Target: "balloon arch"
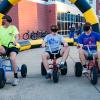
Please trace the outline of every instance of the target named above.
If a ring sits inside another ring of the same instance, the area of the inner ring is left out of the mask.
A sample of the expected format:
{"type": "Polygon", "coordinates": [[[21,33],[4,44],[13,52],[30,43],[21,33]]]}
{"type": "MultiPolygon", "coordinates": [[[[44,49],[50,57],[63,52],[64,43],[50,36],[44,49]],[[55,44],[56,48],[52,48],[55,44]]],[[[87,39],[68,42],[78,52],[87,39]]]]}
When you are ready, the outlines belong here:
{"type": "MultiPolygon", "coordinates": [[[[86,22],[90,22],[92,25],[94,31],[99,32],[100,32],[99,27],[99,22],[97,17],[93,9],[86,0],[69,0],[70,2],[75,4],[78,9],[82,12],[84,17],[85,17],[86,21],[86,22]]],[[[20,1],[22,0],[0,0],[0,23],[1,23],[3,15],[7,14],[10,9],[20,1]]]]}

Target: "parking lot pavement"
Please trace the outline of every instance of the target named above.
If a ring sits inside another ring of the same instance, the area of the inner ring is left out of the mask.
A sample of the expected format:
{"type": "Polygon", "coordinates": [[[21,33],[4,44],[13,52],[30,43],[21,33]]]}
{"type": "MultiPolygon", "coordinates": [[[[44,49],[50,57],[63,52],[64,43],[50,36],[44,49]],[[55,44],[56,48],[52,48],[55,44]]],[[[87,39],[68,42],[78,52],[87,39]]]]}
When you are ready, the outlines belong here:
{"type": "MultiPolygon", "coordinates": [[[[22,64],[26,64],[28,69],[28,74],[26,78],[22,78],[20,77],[20,81],[18,86],[15,87],[11,86],[12,78],[12,73],[7,73],[7,83],[3,89],[0,89],[0,100],[100,100],[100,78],[96,86],[94,86],[92,85],[87,77],[83,75],[83,76],[79,78],[75,77],[74,72],[74,70],[75,62],[79,61],[78,52],[78,51],[76,47],[70,47],[70,54],[67,60],[68,68],[68,74],[65,76],[61,76],[60,74],[59,81],[59,82],[55,84],[52,80],[46,80],[43,76],[42,77],[40,73],[41,67],[41,55],[43,51],[43,49],[37,48],[38,49],[33,49],[21,52],[18,54],[17,59],[18,66],[21,66],[22,64]]],[[[18,75],[20,76],[20,74],[18,75]]]]}

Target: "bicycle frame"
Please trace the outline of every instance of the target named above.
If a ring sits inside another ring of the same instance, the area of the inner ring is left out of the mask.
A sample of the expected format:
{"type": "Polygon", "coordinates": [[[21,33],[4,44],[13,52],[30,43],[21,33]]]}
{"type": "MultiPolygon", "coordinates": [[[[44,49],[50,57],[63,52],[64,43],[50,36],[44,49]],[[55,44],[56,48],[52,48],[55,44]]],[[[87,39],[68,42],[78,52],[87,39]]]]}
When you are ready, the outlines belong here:
{"type": "MultiPolygon", "coordinates": [[[[12,62],[10,58],[5,56],[2,56],[0,59],[0,68],[1,68],[5,69],[3,70],[8,72],[13,71],[13,69],[12,62]],[[7,65],[6,62],[8,61],[10,65],[7,65]]],[[[20,71],[19,67],[17,67],[17,71],[20,71]]]]}
{"type": "Polygon", "coordinates": [[[57,64],[56,54],[54,54],[54,59],[52,59],[53,61],[52,60],[53,64],[52,62],[53,68],[51,69],[58,71],[58,65],[60,64],[57,64]]]}
{"type": "Polygon", "coordinates": [[[83,45],[87,47],[88,51],[88,58],[87,59],[88,63],[86,64],[88,67],[88,69],[92,69],[91,68],[96,66],[96,61],[97,61],[95,57],[94,56],[94,55],[91,51],[89,47],[90,46],[97,46],[95,45],[83,45]]]}
{"type": "Polygon", "coordinates": [[[50,59],[52,60],[52,64],[49,65],[53,65],[53,68],[49,68],[57,71],[58,71],[58,67],[59,63],[58,65],[57,62],[56,55],[61,51],[57,50],[57,52],[52,52],[50,45],[48,44],[49,49],[51,54],[55,55],[54,56],[54,59],[50,59]]]}

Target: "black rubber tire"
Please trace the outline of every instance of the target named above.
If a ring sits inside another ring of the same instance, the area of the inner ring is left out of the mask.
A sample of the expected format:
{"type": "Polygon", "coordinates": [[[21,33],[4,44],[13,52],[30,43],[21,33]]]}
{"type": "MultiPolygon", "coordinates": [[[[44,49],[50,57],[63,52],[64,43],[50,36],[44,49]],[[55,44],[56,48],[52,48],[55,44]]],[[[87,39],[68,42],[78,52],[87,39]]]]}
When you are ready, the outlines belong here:
{"type": "Polygon", "coordinates": [[[21,67],[21,75],[24,79],[27,75],[27,67],[24,63],[21,67]]]}
{"type": "Polygon", "coordinates": [[[81,77],[82,75],[82,64],[80,62],[76,62],[75,65],[75,76],[77,77],[81,77]]]}
{"type": "Polygon", "coordinates": [[[93,67],[91,70],[91,78],[90,76],[91,80],[90,78],[92,84],[95,85],[96,85],[98,80],[97,71],[96,67],[93,67]]]}
{"type": "Polygon", "coordinates": [[[58,71],[54,70],[53,71],[53,81],[54,83],[58,83],[59,79],[59,76],[58,71]]]}
{"type": "Polygon", "coordinates": [[[29,39],[29,34],[25,33],[24,35],[23,33],[23,39],[25,40],[29,39]]]}
{"type": "Polygon", "coordinates": [[[47,73],[47,72],[43,64],[43,62],[41,62],[41,75],[46,75],[47,73]]]}
{"type": "Polygon", "coordinates": [[[5,86],[6,82],[5,78],[4,77],[4,70],[0,68],[0,88],[3,88],[5,86]]]}
{"type": "Polygon", "coordinates": [[[35,34],[31,34],[30,38],[33,40],[36,40],[36,35],[35,34]]]}
{"type": "Polygon", "coordinates": [[[64,66],[66,66],[62,69],[61,70],[61,75],[66,75],[67,73],[67,63],[65,62],[64,66]]]}

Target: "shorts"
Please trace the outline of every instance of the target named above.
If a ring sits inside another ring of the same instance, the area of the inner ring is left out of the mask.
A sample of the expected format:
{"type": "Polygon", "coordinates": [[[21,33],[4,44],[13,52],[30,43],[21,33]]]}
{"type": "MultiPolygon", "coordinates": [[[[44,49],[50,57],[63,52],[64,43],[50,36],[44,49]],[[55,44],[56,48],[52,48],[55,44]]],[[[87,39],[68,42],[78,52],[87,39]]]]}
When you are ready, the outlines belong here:
{"type": "MultiPolygon", "coordinates": [[[[91,50],[91,53],[95,56],[93,57],[98,58],[98,51],[96,50],[91,50]]],[[[84,54],[87,58],[89,53],[87,50],[84,50],[84,54]]]]}
{"type": "MultiPolygon", "coordinates": [[[[50,51],[46,51],[49,55],[50,56],[50,59],[54,59],[54,54],[51,53],[50,51]]],[[[57,53],[56,55],[56,58],[58,58],[61,57],[61,54],[60,54],[60,49],[59,52],[58,51],[54,51],[54,53],[57,53]],[[58,52],[58,53],[57,52],[58,52]]]]}
{"type": "Polygon", "coordinates": [[[19,49],[15,47],[8,48],[5,46],[3,46],[6,52],[6,55],[9,56],[11,52],[15,52],[17,55],[19,51],[19,49]]]}
{"type": "MultiPolygon", "coordinates": [[[[91,50],[90,52],[93,54],[97,54],[99,52],[96,50],[91,50]]],[[[83,50],[88,53],[89,53],[88,50],[83,50]]]]}

